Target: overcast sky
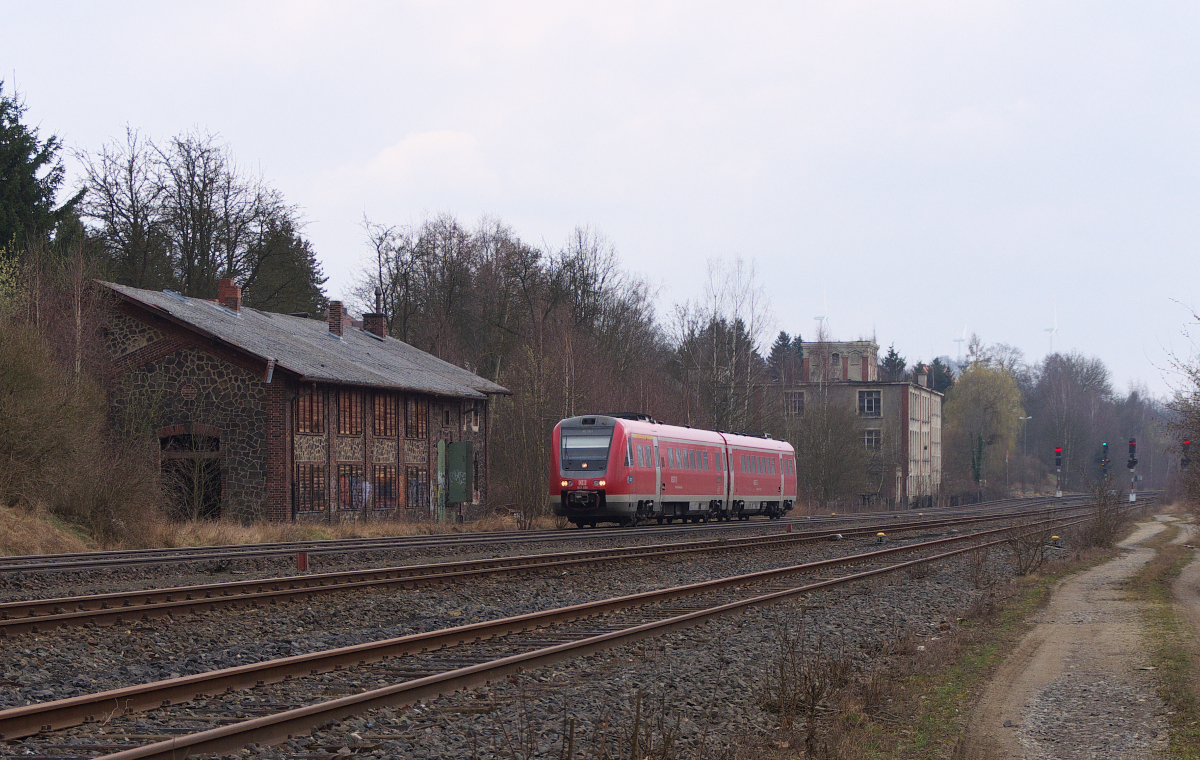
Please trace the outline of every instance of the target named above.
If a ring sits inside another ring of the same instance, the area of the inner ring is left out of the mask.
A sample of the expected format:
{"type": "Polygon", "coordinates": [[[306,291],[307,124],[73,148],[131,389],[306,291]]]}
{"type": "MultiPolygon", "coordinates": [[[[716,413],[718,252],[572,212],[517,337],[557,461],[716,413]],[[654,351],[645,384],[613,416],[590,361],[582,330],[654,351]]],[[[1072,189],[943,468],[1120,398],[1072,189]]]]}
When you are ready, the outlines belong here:
{"type": "Polygon", "coordinates": [[[222,135],[244,165],[256,168],[302,211],[334,297],[347,295],[367,253],[360,219],[407,225],[445,211],[472,225],[483,215],[498,216],[529,242],[558,246],[577,224],[599,229],[616,247],[626,268],[658,286],[660,311],[701,294],[706,259],[739,256],[754,261],[771,298],[776,328],[810,337],[822,313],[839,340],[873,335],[913,361],[958,352],[953,339],[966,328],[989,342],[1008,342],[1036,361],[1048,351],[1057,308],[1056,350],[1073,349],[1106,361],[1119,391],[1135,380],[1165,394],[1167,350],[1189,351],[1180,334],[1190,307],[1200,307],[1197,202],[1200,195],[1200,6],[1193,3],[1020,2],[600,3],[581,4],[241,2],[224,3],[104,3],[4,2],[0,76],[27,101],[27,119],[78,149],[95,150],[130,126],[157,140],[195,126],[222,135]]]}

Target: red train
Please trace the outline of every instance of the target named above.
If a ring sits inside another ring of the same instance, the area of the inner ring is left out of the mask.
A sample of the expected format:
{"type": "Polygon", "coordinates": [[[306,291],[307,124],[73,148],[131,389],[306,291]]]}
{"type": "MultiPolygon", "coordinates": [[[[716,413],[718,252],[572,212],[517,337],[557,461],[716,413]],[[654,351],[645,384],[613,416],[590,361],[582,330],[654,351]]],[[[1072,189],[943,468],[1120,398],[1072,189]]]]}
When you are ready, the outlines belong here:
{"type": "Polygon", "coordinates": [[[790,444],[772,439],[667,425],[640,414],[575,416],[558,423],[553,430],[550,475],[550,499],[554,514],[564,516],[579,527],[605,522],[630,525],[653,519],[659,522],[746,519],[755,514],[777,519],[793,507],[797,487],[794,450],[790,444]]]}

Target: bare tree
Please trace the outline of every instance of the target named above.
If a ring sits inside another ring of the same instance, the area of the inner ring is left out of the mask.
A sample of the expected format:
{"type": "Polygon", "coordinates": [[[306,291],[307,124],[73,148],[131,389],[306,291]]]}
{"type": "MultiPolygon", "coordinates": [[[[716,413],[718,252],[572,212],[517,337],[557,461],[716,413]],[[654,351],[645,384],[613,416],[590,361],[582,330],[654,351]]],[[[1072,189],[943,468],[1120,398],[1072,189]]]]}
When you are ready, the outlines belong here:
{"type": "Polygon", "coordinates": [[[115,279],[139,288],[160,288],[173,284],[174,279],[166,234],[161,201],[165,188],[155,171],[153,147],[131,128],[127,127],[124,143],[111,142],[104,145],[97,154],[76,153],[83,166],[85,186],[89,189],[79,207],[83,215],[100,225],[100,238],[115,279]]]}

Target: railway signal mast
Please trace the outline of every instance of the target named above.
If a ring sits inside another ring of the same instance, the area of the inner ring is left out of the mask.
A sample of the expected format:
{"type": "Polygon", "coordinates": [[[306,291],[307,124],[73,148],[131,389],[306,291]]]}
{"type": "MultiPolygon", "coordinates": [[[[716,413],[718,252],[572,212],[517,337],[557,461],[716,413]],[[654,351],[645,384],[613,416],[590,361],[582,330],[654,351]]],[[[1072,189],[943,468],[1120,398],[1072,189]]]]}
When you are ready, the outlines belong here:
{"type": "Polygon", "coordinates": [[[1136,438],[1129,438],[1129,445],[1127,466],[1130,472],[1131,482],[1131,487],[1129,495],[1129,502],[1136,502],[1136,480],[1135,469],[1138,462],[1136,455],[1136,438]]]}
{"type": "Polygon", "coordinates": [[[1182,442],[1181,449],[1181,456],[1180,465],[1181,469],[1186,469],[1190,463],[1189,452],[1191,441],[1190,439],[1186,439],[1182,442]]]}
{"type": "Polygon", "coordinates": [[[1055,450],[1056,482],[1056,498],[1062,498],[1061,476],[1062,456],[1062,448],[1058,446],[1055,450]]]}

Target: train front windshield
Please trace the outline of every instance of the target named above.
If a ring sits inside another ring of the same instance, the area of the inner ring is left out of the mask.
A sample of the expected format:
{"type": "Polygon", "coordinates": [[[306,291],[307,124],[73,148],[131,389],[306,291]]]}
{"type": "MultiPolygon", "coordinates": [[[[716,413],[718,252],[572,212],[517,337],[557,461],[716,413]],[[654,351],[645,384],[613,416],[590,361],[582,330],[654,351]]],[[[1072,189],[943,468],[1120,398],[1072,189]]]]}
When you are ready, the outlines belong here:
{"type": "Polygon", "coordinates": [[[613,433],[610,430],[582,435],[574,432],[562,431],[562,454],[561,461],[563,470],[592,471],[603,471],[606,467],[613,433]]]}

